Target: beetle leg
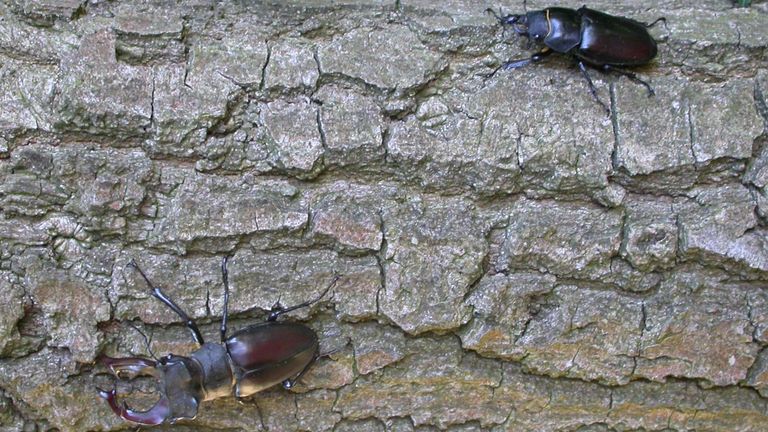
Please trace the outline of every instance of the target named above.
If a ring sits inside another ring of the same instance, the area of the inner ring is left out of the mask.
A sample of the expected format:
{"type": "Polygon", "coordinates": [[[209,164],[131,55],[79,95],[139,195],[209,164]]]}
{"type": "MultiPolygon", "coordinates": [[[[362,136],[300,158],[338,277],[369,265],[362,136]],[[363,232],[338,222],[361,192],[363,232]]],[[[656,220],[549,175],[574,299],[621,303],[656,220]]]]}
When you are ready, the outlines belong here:
{"type": "Polygon", "coordinates": [[[228,271],[227,266],[229,257],[225,256],[222,262],[222,274],[224,289],[224,296],[223,313],[221,325],[220,329],[221,341],[224,344],[226,340],[228,313],[229,288],[228,275],[228,271]]]}
{"type": "Polygon", "coordinates": [[[516,60],[506,62],[501,66],[504,70],[517,69],[542,60],[546,57],[554,52],[554,51],[546,47],[537,53],[526,59],[516,60]]]}
{"type": "Polygon", "coordinates": [[[515,60],[505,62],[489,74],[485,76],[487,79],[492,77],[500,70],[517,69],[542,60],[553,52],[555,52],[550,49],[545,47],[542,50],[528,58],[525,59],[515,60]]]}
{"type": "Polygon", "coordinates": [[[294,378],[285,380],[282,382],[282,386],[286,389],[291,389],[295,384],[307,371],[318,359],[328,357],[340,351],[352,341],[348,338],[347,342],[344,346],[337,348],[331,350],[323,353],[317,352],[301,372],[294,378]]]}
{"type": "Polygon", "coordinates": [[[621,75],[625,76],[634,82],[641,85],[645,86],[648,91],[648,97],[655,95],[654,89],[646,82],[637,77],[637,75],[629,71],[613,67],[609,65],[604,65],[603,68],[604,71],[609,71],[615,72],[621,75]]]}
{"type": "Polygon", "coordinates": [[[596,89],[589,75],[583,62],[578,61],[578,65],[583,75],[587,81],[589,89],[594,99],[605,109],[606,113],[610,116],[610,110],[606,104],[598,97],[596,89]]]}
{"type": "Polygon", "coordinates": [[[300,304],[289,307],[284,307],[278,302],[273,306],[267,319],[267,321],[274,321],[281,315],[288,312],[305,307],[307,307],[317,302],[322,299],[331,288],[335,286],[340,276],[336,275],[329,285],[326,288],[316,299],[307,301],[300,304]]]}
{"type": "Polygon", "coordinates": [[[312,358],[307,364],[302,371],[297,374],[294,378],[287,379],[282,382],[282,386],[286,389],[290,389],[294,387],[295,383],[301,379],[301,378],[309,369],[316,361],[320,356],[320,355],[317,351],[312,358]]]}
{"type": "Polygon", "coordinates": [[[146,275],[134,260],[131,260],[127,265],[136,269],[140,274],[152,291],[152,295],[174,311],[184,322],[191,332],[193,338],[198,345],[203,345],[204,341],[202,336],[196,324],[176,303],[161,290],[161,288],[153,285],[146,275]]]}
{"type": "Polygon", "coordinates": [[[643,24],[646,28],[650,28],[652,27],[656,24],[661,21],[664,23],[665,28],[667,28],[667,20],[665,17],[661,17],[648,24],[646,23],[640,23],[643,24]]]}

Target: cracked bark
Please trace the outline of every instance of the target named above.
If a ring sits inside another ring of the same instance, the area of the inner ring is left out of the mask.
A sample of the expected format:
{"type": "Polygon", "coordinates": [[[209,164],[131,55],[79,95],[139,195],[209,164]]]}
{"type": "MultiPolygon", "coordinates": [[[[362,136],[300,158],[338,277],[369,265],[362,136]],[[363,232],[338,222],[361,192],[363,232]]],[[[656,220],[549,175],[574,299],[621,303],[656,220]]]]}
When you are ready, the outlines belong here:
{"type": "Polygon", "coordinates": [[[232,268],[234,328],[252,324],[273,299],[312,296],[337,271],[348,277],[348,287],[305,313],[284,318],[304,321],[317,331],[325,348],[349,339],[351,346],[317,363],[293,393],[271,389],[240,404],[230,399],[203,404],[199,419],[181,426],[189,430],[764,430],[768,428],[767,273],[760,260],[734,256],[728,246],[735,240],[761,258],[766,235],[758,197],[765,193],[759,170],[768,122],[761,55],[767,47],[765,7],[725,11],[717,1],[696,2],[671,9],[641,9],[630,2],[602,2],[596,8],[642,20],[657,14],[671,18],[665,41],[660,43],[661,57],[639,74],[650,77],[658,96],[651,99],[620,77],[609,82],[611,119],[595,105],[577,72],[554,61],[481,80],[498,58],[513,58],[525,50],[499,33],[495,22],[472,4],[220,5],[210,10],[182,1],[176,16],[157,4],[130,13],[138,20],[127,34],[119,4],[27,2],[26,6],[0,5],[1,25],[13,39],[0,40],[0,335],[9,346],[0,358],[0,430],[120,430],[126,427],[103,404],[94,404],[93,377],[101,371],[91,363],[97,353],[189,352],[186,329],[140,288],[132,285],[122,266],[131,257],[142,256],[161,286],[184,286],[175,292],[208,338],[218,331],[217,269],[222,255],[248,258],[232,268]],[[261,114],[270,105],[291,106],[309,100],[308,124],[295,124],[295,117],[265,120],[261,114]],[[750,108],[735,112],[713,137],[706,119],[710,103],[726,111],[737,105],[750,108]],[[316,161],[309,167],[284,168],[286,154],[304,163],[302,145],[319,138],[316,161]],[[273,65],[301,64],[314,72],[299,77],[273,65]],[[375,119],[345,116],[361,102],[375,119]],[[153,337],[147,343],[129,329],[135,322],[153,337]],[[628,217],[627,208],[652,215],[653,222],[628,217]],[[269,128],[289,134],[281,143],[264,133],[269,128]],[[335,116],[325,116],[325,103],[334,100],[335,116]],[[748,184],[751,202],[746,206],[741,184],[748,184]],[[149,105],[136,104],[136,95],[147,96],[149,105]],[[76,54],[88,42],[88,58],[76,54]],[[716,148],[718,138],[734,148],[716,148]]]}

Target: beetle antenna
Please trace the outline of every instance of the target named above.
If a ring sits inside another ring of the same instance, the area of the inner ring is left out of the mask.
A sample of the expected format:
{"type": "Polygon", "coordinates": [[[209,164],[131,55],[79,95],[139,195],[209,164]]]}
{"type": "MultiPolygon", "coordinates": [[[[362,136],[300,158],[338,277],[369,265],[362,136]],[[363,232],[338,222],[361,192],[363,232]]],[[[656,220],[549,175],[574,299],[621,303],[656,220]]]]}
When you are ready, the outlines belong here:
{"type": "Polygon", "coordinates": [[[151,341],[151,337],[149,337],[137,326],[131,322],[127,320],[127,324],[137,331],[142,337],[144,340],[146,347],[147,350],[150,355],[155,361],[159,361],[158,359],[153,352],[150,345],[151,341]]]}
{"type": "Polygon", "coordinates": [[[502,14],[501,8],[499,8],[499,12],[497,13],[491,8],[487,8],[484,12],[492,14],[497,21],[501,24],[502,28],[502,37],[506,37],[506,18],[502,14]]]}
{"type": "Polygon", "coordinates": [[[499,22],[503,23],[503,21],[501,9],[499,9],[499,13],[497,13],[490,7],[486,9],[485,12],[488,13],[492,14],[499,22]]]}

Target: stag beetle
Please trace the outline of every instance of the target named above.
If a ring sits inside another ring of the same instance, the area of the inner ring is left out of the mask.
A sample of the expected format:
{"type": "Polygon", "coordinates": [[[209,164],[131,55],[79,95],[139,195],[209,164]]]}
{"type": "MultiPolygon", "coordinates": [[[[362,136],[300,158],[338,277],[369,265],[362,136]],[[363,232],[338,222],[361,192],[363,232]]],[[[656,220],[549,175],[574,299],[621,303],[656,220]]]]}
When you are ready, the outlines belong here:
{"type": "Polygon", "coordinates": [[[134,261],[127,264],[137,270],[150,288],[153,296],[170,308],[183,320],[199,348],[188,357],[170,354],[155,361],[141,357],[114,358],[102,356],[100,360],[117,379],[132,379],[138,376],[151,376],[158,380],[158,391],[161,397],[152,408],[146,411],[134,411],[126,403],[118,404],[116,386],[108,391],[99,389],[99,394],[119,417],[132,422],[148,425],[153,425],[196,417],[200,402],[231,395],[241,399],[279,383],[289,390],[304,374],[320,355],[317,334],[307,326],[296,323],[276,322],[277,317],[285,313],[308,306],[320,300],[336,283],[338,275],[317,299],[286,308],[280,305],[279,301],[272,307],[266,322],[248,326],[227,337],[227,326],[229,290],[227,264],[228,259],[224,258],[221,268],[224,286],[223,316],[220,329],[221,343],[206,343],[194,321],[169,297],[158,287],[154,286],[134,261]]]}
{"type": "Polygon", "coordinates": [[[655,93],[651,86],[631,72],[617,68],[643,65],[651,61],[657,55],[657,43],[646,30],[660,21],[666,22],[666,18],[662,17],[649,24],[622,17],[607,14],[583,6],[577,10],[567,8],[553,7],[541,10],[503,16],[488,9],[502,25],[511,25],[515,33],[545,46],[540,51],[525,59],[506,61],[488,76],[492,76],[500,69],[516,69],[540,61],[553,52],[572,55],[588,84],[590,92],[597,102],[610,114],[608,107],[599,97],[585,66],[589,65],[603,71],[612,71],[627,77],[631,80],[646,87],[650,97],[655,93]]]}

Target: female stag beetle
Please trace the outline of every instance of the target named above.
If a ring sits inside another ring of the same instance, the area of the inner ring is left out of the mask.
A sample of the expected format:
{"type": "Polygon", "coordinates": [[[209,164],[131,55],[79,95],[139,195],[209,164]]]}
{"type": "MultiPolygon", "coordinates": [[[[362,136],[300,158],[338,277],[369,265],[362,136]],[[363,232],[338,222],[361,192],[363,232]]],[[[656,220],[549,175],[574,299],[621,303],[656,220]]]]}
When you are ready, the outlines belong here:
{"type": "Polygon", "coordinates": [[[279,322],[275,320],[282,314],[308,306],[320,300],[336,283],[338,276],[317,299],[286,308],[277,303],[272,308],[266,322],[244,328],[227,337],[228,300],[229,292],[227,258],[223,259],[222,266],[224,293],[223,315],[220,329],[221,343],[205,343],[196,323],[170,298],[158,287],[154,286],[135,262],[131,261],[129,265],[137,270],[150,288],[153,296],[179,315],[192,334],[193,339],[200,347],[188,357],[170,354],[156,361],[140,357],[114,358],[102,356],[101,361],[117,379],[132,379],[138,376],[151,376],[158,380],[158,391],[161,397],[152,408],[146,411],[134,411],[126,403],[118,404],[116,386],[110,391],[99,390],[99,394],[118,416],[126,420],[147,425],[153,425],[196,417],[200,402],[231,395],[241,399],[279,383],[290,389],[319,356],[318,336],[313,330],[303,324],[279,322]]]}
{"type": "Polygon", "coordinates": [[[657,55],[657,45],[646,29],[661,21],[667,22],[664,17],[659,18],[649,25],[628,18],[611,15],[584,7],[577,10],[566,8],[554,7],[536,11],[526,12],[520,15],[512,14],[502,16],[489,9],[502,25],[510,25],[517,34],[544,45],[543,49],[529,58],[505,62],[490,75],[494,75],[499,69],[516,69],[539,61],[554,52],[573,55],[588,84],[591,94],[610,115],[609,107],[600,100],[584,64],[606,71],[613,71],[647,87],[650,97],[655,93],[650,85],[639,78],[633,73],[615,67],[639,66],[649,62],[657,55]]]}

